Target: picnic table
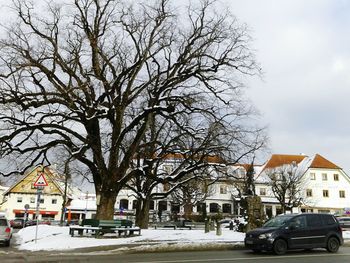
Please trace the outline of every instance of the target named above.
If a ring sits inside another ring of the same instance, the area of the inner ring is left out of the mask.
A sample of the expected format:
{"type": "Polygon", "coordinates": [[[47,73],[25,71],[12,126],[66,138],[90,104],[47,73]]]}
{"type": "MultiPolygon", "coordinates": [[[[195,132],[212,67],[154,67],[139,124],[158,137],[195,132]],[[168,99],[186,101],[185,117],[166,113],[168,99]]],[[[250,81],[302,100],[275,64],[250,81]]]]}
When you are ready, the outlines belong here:
{"type": "Polygon", "coordinates": [[[107,220],[87,219],[83,219],[80,225],[74,226],[70,226],[69,230],[69,234],[73,237],[76,231],[80,236],[83,236],[84,232],[88,233],[89,231],[93,233],[96,238],[100,237],[107,233],[113,233],[118,234],[119,238],[123,233],[125,237],[126,236],[131,236],[137,233],[141,236],[141,228],[132,226],[132,221],[128,220],[121,219],[113,220],[107,220]]]}

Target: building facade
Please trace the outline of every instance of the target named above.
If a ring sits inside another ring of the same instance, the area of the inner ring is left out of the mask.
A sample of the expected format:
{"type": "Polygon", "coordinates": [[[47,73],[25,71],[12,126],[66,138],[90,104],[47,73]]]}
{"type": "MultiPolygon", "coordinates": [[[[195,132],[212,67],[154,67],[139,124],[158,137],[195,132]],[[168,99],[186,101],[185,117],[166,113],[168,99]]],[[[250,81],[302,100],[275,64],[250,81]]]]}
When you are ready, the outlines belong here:
{"type": "MultiPolygon", "coordinates": [[[[350,178],[340,167],[318,154],[313,156],[297,155],[288,155],[274,154],[262,165],[254,165],[254,190],[256,195],[260,196],[266,217],[270,218],[282,212],[281,205],[272,192],[268,171],[286,165],[291,165],[295,166],[300,180],[299,193],[302,201],[300,205],[293,208],[293,212],[322,212],[340,214],[350,207],[350,178]]],[[[202,214],[213,215],[221,213],[223,217],[233,218],[242,215],[242,208],[240,207],[241,185],[246,179],[247,172],[249,165],[226,166],[224,176],[219,176],[217,172],[211,174],[206,192],[201,199],[193,199],[190,210],[193,216],[202,214]]],[[[37,201],[37,190],[33,185],[39,173],[44,172],[40,166],[30,171],[20,180],[4,192],[4,198],[1,209],[9,218],[22,217],[26,211],[30,219],[34,219],[37,201]],[[24,209],[27,204],[28,209],[24,209]]],[[[39,202],[39,219],[47,219],[60,220],[63,198],[62,184],[55,173],[49,167],[44,169],[49,186],[45,188],[39,202]]],[[[73,220],[80,220],[86,218],[94,218],[96,213],[96,195],[89,193],[77,192],[76,196],[70,195],[70,200],[67,204],[64,217],[73,220]]],[[[181,217],[185,214],[185,207],[177,201],[170,195],[164,199],[151,201],[150,210],[150,221],[163,221],[181,217]]],[[[115,205],[115,218],[125,217],[132,219],[135,214],[137,201],[135,194],[130,189],[122,189],[118,196],[115,205]]],[[[153,189],[157,192],[167,191],[166,185],[159,184],[153,189]]],[[[168,160],[162,169],[170,171],[175,164],[168,160]]]]}

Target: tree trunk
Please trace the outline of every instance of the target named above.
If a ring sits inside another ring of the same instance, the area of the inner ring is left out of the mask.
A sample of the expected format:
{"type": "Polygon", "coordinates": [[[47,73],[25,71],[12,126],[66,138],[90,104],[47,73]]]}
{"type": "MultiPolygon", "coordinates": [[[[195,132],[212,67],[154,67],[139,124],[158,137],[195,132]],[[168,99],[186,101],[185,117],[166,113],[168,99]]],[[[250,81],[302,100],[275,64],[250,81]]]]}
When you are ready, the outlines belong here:
{"type": "Polygon", "coordinates": [[[102,219],[109,220],[113,219],[114,215],[114,207],[118,193],[118,191],[110,191],[109,189],[104,191],[103,190],[98,193],[97,196],[97,208],[96,219],[102,219]]]}
{"type": "Polygon", "coordinates": [[[193,211],[193,204],[188,201],[188,203],[187,201],[185,205],[184,203],[184,218],[186,219],[190,219],[193,211]]]}
{"type": "Polygon", "coordinates": [[[144,199],[138,199],[138,201],[136,213],[136,217],[135,222],[136,226],[138,226],[142,229],[148,229],[149,220],[149,216],[150,200],[151,199],[148,198],[144,199]]]}

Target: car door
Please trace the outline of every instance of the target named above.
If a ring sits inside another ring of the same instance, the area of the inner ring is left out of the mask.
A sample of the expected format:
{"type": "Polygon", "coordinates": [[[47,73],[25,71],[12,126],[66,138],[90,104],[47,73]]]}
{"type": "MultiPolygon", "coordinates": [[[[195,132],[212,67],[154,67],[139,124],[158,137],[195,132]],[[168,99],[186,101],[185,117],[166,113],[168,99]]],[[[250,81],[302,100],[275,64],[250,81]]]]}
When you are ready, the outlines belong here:
{"type": "Polygon", "coordinates": [[[310,243],[309,236],[309,232],[308,232],[306,216],[305,215],[301,215],[292,219],[289,223],[288,240],[290,249],[291,248],[305,248],[309,246],[309,241],[310,243]]]}
{"type": "Polygon", "coordinates": [[[307,216],[307,223],[309,231],[310,237],[310,245],[311,243],[313,247],[318,247],[323,245],[326,241],[326,237],[328,230],[328,228],[324,223],[322,219],[322,214],[311,214],[307,216]]]}

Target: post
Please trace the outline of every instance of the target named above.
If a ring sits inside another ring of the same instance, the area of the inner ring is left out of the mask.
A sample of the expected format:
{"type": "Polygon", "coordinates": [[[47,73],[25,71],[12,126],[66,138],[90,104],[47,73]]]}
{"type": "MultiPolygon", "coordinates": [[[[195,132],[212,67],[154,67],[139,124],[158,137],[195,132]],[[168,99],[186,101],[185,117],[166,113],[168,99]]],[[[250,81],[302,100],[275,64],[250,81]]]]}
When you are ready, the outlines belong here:
{"type": "Polygon", "coordinates": [[[36,224],[35,239],[35,243],[37,243],[38,228],[39,222],[39,215],[40,201],[42,190],[43,188],[39,186],[37,188],[37,197],[36,214],[36,224]]]}
{"type": "Polygon", "coordinates": [[[216,235],[221,236],[222,234],[221,224],[220,223],[218,219],[216,219],[216,235]]]}
{"type": "Polygon", "coordinates": [[[205,221],[205,233],[211,232],[210,231],[210,225],[209,227],[210,221],[209,220],[211,219],[206,218],[205,221]]]}

